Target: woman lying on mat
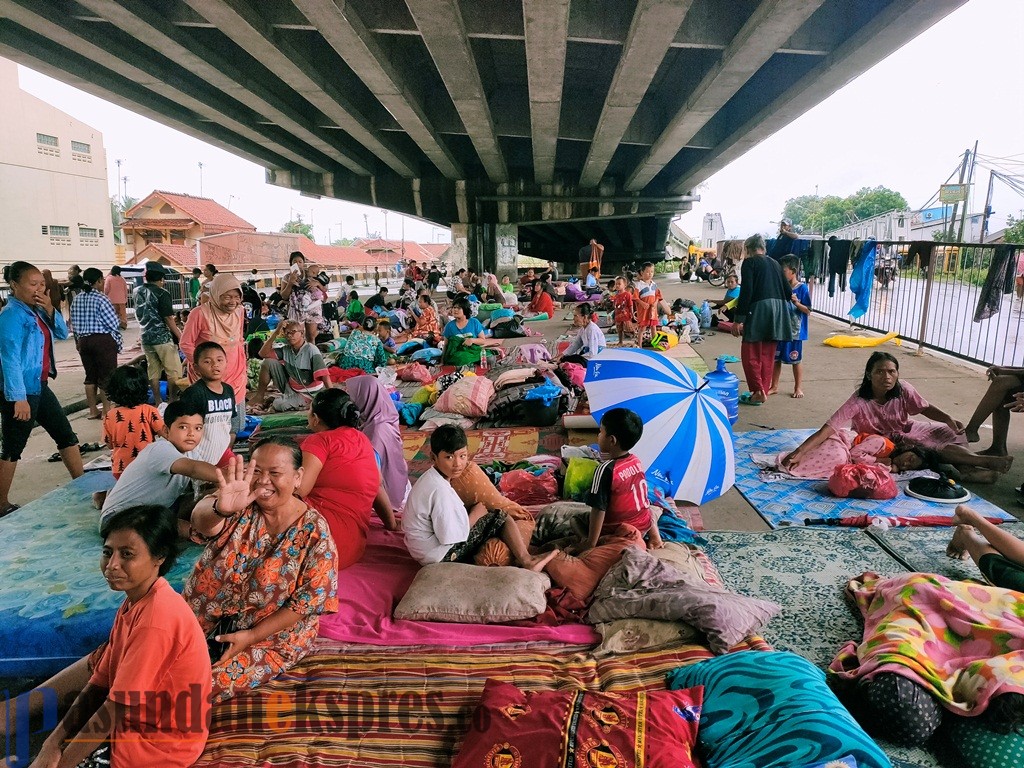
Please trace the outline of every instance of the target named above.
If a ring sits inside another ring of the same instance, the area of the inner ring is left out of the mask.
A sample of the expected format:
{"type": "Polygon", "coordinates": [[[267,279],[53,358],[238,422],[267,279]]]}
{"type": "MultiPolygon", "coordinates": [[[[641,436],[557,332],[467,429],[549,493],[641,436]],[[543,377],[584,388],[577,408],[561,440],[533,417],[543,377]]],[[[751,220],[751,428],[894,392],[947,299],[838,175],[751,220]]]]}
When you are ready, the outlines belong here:
{"type": "MultiPolygon", "coordinates": [[[[359,561],[363,555],[372,512],[376,509],[387,530],[399,530],[371,440],[360,430],[362,420],[360,411],[344,389],[323,390],[314,397],[309,413],[309,426],[313,433],[302,445],[303,477],[296,491],[319,511],[326,521],[338,553],[337,569],[341,570],[359,561]]],[[[364,381],[382,387],[375,377],[361,375],[348,382],[364,381]]],[[[397,420],[397,412],[388,400],[386,404],[397,420]]],[[[404,501],[404,493],[398,501],[404,501]]]]}
{"type": "Polygon", "coordinates": [[[293,440],[284,437],[269,437],[256,444],[247,469],[237,456],[221,476],[216,493],[199,502],[191,516],[193,539],[207,546],[182,591],[206,635],[221,646],[213,652],[213,700],[219,701],[260,686],[288,670],[308,654],[318,633],[320,613],[337,612],[337,551],[324,518],[296,495],[303,480],[302,453],[293,440]]]}
{"type": "Polygon", "coordinates": [[[949,557],[963,558],[970,557],[977,565],[987,580],[995,586],[1024,593],[1024,542],[990,521],[968,506],[958,505],[952,522],[957,526],[947,550],[949,557]]]}
{"type": "Polygon", "coordinates": [[[111,589],[124,592],[126,598],[116,614],[108,643],[101,649],[90,672],[84,660],[68,669],[81,673],[74,688],[57,689],[58,695],[80,690],[70,711],[47,738],[32,766],[190,766],[203,752],[207,736],[211,665],[205,637],[189,607],[163,577],[172,567],[177,556],[177,517],[169,508],[155,506],[137,506],[118,511],[103,523],[101,570],[111,589]],[[156,700],[167,702],[161,711],[156,700]]]}
{"type": "Polygon", "coordinates": [[[880,435],[894,442],[904,442],[937,452],[942,461],[958,466],[978,467],[1003,472],[1008,471],[1011,459],[1007,457],[980,456],[967,450],[963,425],[927,401],[908,383],[900,380],[898,359],[886,352],[876,351],[869,357],[860,387],[823,426],[781,462],[781,467],[788,471],[811,458],[822,445],[839,431],[852,426],[853,432],[880,435]],[[916,414],[922,414],[928,421],[911,419],[916,414]]]}

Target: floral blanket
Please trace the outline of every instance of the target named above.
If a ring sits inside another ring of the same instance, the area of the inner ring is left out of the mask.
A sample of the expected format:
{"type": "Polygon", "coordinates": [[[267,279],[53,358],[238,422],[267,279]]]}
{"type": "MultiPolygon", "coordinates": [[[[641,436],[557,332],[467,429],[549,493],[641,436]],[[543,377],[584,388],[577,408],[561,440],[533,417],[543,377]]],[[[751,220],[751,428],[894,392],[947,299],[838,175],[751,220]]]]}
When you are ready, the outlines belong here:
{"type": "Polygon", "coordinates": [[[934,574],[911,573],[888,579],[867,572],[849,582],[847,592],[859,609],[865,621],[863,642],[847,642],[829,667],[829,674],[843,680],[868,679],[881,672],[891,672],[905,676],[923,686],[948,709],[960,715],[975,715],[984,711],[993,697],[1005,693],[1024,693],[1024,593],[970,582],[953,581],[934,574]]]}

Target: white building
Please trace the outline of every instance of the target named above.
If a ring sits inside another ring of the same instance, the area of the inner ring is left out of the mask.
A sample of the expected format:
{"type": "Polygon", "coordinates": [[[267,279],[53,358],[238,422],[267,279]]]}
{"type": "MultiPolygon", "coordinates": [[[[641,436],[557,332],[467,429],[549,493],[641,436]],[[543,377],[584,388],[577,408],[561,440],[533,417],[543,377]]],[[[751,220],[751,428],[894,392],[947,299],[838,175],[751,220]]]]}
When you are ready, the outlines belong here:
{"type": "Polygon", "coordinates": [[[911,235],[912,218],[917,212],[893,210],[885,213],[851,223],[844,227],[826,233],[826,237],[835,236],[842,240],[865,239],[873,238],[877,240],[906,241],[913,239],[922,239],[911,235]]]}
{"type": "Polygon", "coordinates": [[[699,244],[702,248],[713,249],[717,247],[717,243],[726,239],[725,229],[722,217],[720,213],[708,213],[704,215],[701,239],[699,244]]]}
{"type": "Polygon", "coordinates": [[[71,264],[108,268],[114,261],[114,242],[106,168],[106,156],[101,133],[20,89],[17,64],[0,58],[0,198],[4,202],[0,207],[0,261],[6,264],[16,259],[24,259],[43,269],[51,269],[60,280],[71,264]]]}

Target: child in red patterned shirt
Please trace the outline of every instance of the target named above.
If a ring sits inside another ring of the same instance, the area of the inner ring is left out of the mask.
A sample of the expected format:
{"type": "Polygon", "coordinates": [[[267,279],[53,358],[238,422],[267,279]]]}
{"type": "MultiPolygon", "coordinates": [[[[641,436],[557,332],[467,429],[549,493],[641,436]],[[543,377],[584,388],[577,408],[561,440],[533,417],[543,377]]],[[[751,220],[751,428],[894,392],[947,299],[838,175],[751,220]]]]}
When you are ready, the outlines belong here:
{"type": "Polygon", "coordinates": [[[588,500],[591,506],[589,533],[584,549],[596,547],[601,536],[610,533],[613,527],[620,524],[629,524],[647,536],[650,548],[656,549],[663,546],[657,526],[651,515],[645,472],[639,458],[628,452],[642,437],[643,425],[638,415],[629,409],[615,408],[605,413],[601,420],[598,441],[599,450],[611,458],[597,467],[588,500]]]}
{"type": "Polygon", "coordinates": [[[619,340],[615,346],[626,346],[626,334],[632,332],[633,328],[634,306],[634,298],[628,287],[625,278],[620,276],[614,282],[615,291],[612,297],[613,311],[613,317],[619,340]]]}

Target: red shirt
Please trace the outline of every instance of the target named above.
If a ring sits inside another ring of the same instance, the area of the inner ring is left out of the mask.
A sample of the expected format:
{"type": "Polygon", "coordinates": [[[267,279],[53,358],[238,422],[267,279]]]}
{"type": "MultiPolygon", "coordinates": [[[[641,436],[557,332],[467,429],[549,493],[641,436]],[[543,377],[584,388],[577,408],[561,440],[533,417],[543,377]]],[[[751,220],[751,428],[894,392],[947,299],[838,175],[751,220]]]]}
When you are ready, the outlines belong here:
{"type": "Polygon", "coordinates": [[[612,527],[619,524],[629,524],[645,534],[651,527],[651,518],[648,497],[648,490],[643,467],[639,459],[634,454],[627,454],[618,458],[607,461],[599,465],[595,473],[588,501],[591,506],[606,513],[602,530],[602,535],[612,527]]]}
{"type": "Polygon", "coordinates": [[[42,355],[42,367],[41,380],[44,384],[49,381],[52,363],[52,335],[49,326],[36,314],[37,323],[44,336],[44,341],[42,355]]]}
{"type": "Polygon", "coordinates": [[[314,486],[306,498],[308,504],[318,510],[327,522],[339,554],[338,570],[347,567],[360,559],[364,550],[375,498],[380,485],[380,474],[374,450],[368,438],[358,430],[348,427],[316,433],[302,442],[302,450],[321,461],[322,467],[314,486]]]}
{"type": "Polygon", "coordinates": [[[634,299],[631,293],[627,290],[614,294],[612,298],[614,314],[614,323],[621,324],[632,322],[634,310],[634,299]]]}
{"type": "Polygon", "coordinates": [[[543,291],[533,296],[529,305],[529,309],[537,313],[547,313],[549,317],[553,317],[554,311],[554,305],[550,295],[543,291]]]}

